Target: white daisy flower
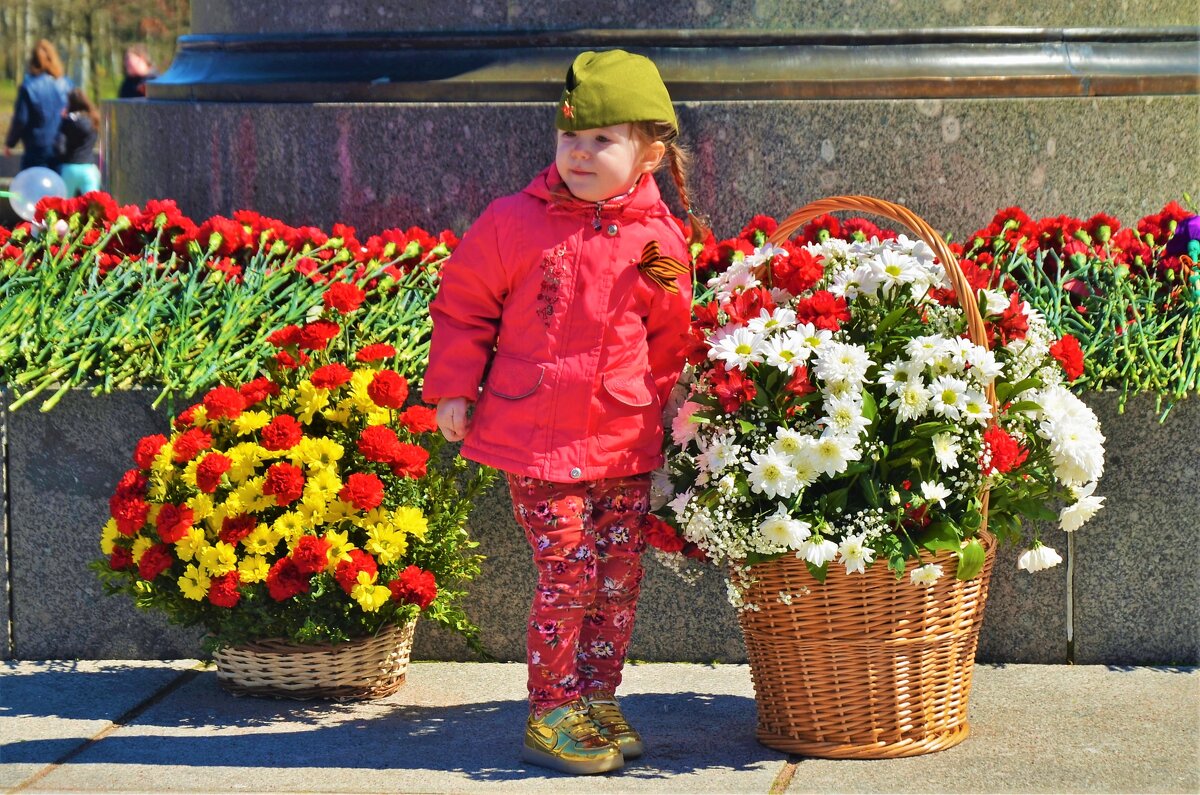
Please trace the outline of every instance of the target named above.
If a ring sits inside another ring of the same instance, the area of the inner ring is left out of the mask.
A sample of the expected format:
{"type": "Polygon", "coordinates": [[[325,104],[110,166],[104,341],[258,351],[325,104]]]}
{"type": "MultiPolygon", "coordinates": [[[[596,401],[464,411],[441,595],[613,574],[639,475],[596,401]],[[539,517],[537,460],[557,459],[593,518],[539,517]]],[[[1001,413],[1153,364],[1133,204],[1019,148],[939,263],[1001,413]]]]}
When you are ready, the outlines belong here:
{"type": "Polygon", "coordinates": [[[930,387],[931,397],[931,408],[937,413],[951,420],[958,420],[962,414],[964,400],[969,389],[967,384],[963,379],[944,375],[935,379],[930,387]]]}
{"type": "Polygon", "coordinates": [[[857,439],[870,424],[870,420],[863,414],[863,405],[860,394],[851,396],[827,399],[824,404],[826,415],[817,420],[817,424],[823,427],[822,436],[839,435],[857,439]]]}
{"type": "Polygon", "coordinates": [[[886,248],[880,252],[878,256],[869,261],[870,266],[880,282],[885,294],[890,294],[903,285],[911,283],[917,278],[919,272],[917,264],[913,259],[894,249],[886,248]]]}
{"type": "Polygon", "coordinates": [[[952,495],[951,490],[939,482],[927,481],[922,481],[920,489],[922,496],[925,501],[930,503],[937,502],[941,508],[945,508],[945,498],[952,495]]]}
{"type": "Polygon", "coordinates": [[[755,248],[752,254],[748,255],[744,258],[744,262],[752,267],[756,267],[776,257],[781,257],[785,258],[789,256],[788,250],[771,243],[767,243],[762,246],[755,248]]]}
{"type": "Polygon", "coordinates": [[[828,288],[830,292],[849,301],[857,299],[860,295],[872,297],[877,296],[879,285],[879,280],[875,272],[868,266],[864,265],[853,269],[845,268],[837,272],[833,277],[828,288]]]}
{"type": "Polygon", "coordinates": [[[977,345],[971,344],[971,348],[967,353],[966,364],[970,366],[966,373],[973,378],[979,386],[985,388],[994,382],[1003,372],[1003,366],[998,360],[994,352],[977,345]]]}
{"type": "Polygon", "coordinates": [[[867,369],[873,364],[865,348],[857,345],[833,342],[829,342],[816,351],[815,375],[821,380],[828,383],[840,383],[859,384],[865,381],[867,369]]]}
{"type": "Polygon", "coordinates": [[[811,525],[807,522],[793,518],[787,513],[786,506],[780,504],[774,513],[765,518],[759,526],[759,533],[773,544],[790,549],[797,549],[811,534],[811,525]]]}
{"type": "Polygon", "coordinates": [[[888,394],[897,395],[902,391],[905,385],[919,380],[923,368],[920,363],[904,360],[897,360],[885,364],[876,382],[887,389],[888,394]]]}
{"type": "Polygon", "coordinates": [[[968,389],[962,399],[961,415],[965,419],[980,425],[985,425],[992,415],[992,408],[985,395],[977,391],[968,389]]]}
{"type": "Polygon", "coordinates": [[[809,354],[819,350],[832,339],[832,331],[825,329],[817,329],[813,323],[801,323],[788,335],[794,335],[799,346],[809,354]]]}
{"type": "Polygon", "coordinates": [[[763,362],[762,338],[745,327],[739,327],[713,344],[708,353],[709,358],[725,362],[727,367],[745,370],[748,365],[763,362]]]}
{"type": "Polygon", "coordinates": [[[850,462],[859,460],[861,452],[856,446],[856,440],[850,437],[838,436],[827,436],[816,440],[809,453],[815,470],[832,477],[845,470],[850,462]]]}
{"type": "Polygon", "coordinates": [[[1018,569],[1034,572],[1050,568],[1062,562],[1061,556],[1053,549],[1036,541],[1034,547],[1021,553],[1017,565],[1018,569]]]}
{"type": "Polygon", "coordinates": [[[865,542],[865,534],[847,535],[838,547],[840,561],[845,564],[847,574],[854,573],[865,573],[865,566],[873,561],[874,550],[867,546],[865,542]]]}
{"type": "Polygon", "coordinates": [[[945,354],[948,339],[940,334],[917,336],[905,344],[905,352],[913,361],[918,363],[923,367],[936,358],[945,354]]]}
{"type": "Polygon", "coordinates": [[[959,464],[958,456],[961,451],[961,446],[950,433],[938,433],[933,436],[931,441],[935,458],[943,472],[957,468],[959,464]]]}
{"type": "Polygon", "coordinates": [[[772,443],[771,448],[791,457],[795,458],[806,446],[810,438],[796,430],[777,425],[776,430],[776,440],[772,443]]]}
{"type": "Polygon", "coordinates": [[[1062,509],[1059,516],[1061,530],[1072,533],[1092,518],[1103,505],[1105,497],[1092,495],[1096,487],[1095,481],[1084,486],[1072,488],[1076,502],[1062,509]]]}
{"type": "Polygon", "coordinates": [[[763,335],[773,331],[786,330],[794,327],[796,323],[796,316],[794,311],[786,306],[776,307],[773,311],[768,313],[765,309],[761,310],[759,316],[752,319],[747,323],[747,327],[756,334],[763,335]]]}
{"type": "Polygon", "coordinates": [[[723,433],[712,441],[710,445],[704,450],[698,461],[704,470],[714,474],[719,473],[734,463],[741,450],[732,433],[723,433]]]}
{"type": "Polygon", "coordinates": [[[789,457],[777,451],[769,450],[765,452],[752,452],[751,457],[752,461],[745,466],[751,491],[772,497],[792,497],[798,490],[799,486],[789,457]]]}
{"type": "Polygon", "coordinates": [[[802,558],[815,567],[819,567],[834,560],[839,550],[838,546],[835,542],[819,537],[811,537],[801,543],[796,553],[796,558],[802,558]]]}
{"type": "Polygon", "coordinates": [[[944,574],[941,565],[931,563],[913,569],[910,573],[910,581],[913,585],[930,586],[934,584],[944,574]]]}
{"type": "Polygon", "coordinates": [[[774,335],[766,340],[762,347],[765,363],[787,373],[790,377],[800,365],[801,366],[810,354],[810,350],[799,341],[794,334],[774,335]]]}
{"type": "Polygon", "coordinates": [[[720,302],[727,302],[735,294],[758,286],[762,283],[753,275],[751,266],[744,259],[732,263],[725,271],[709,280],[707,286],[715,289],[716,296],[720,302]]]}
{"type": "Polygon", "coordinates": [[[903,386],[894,400],[890,403],[891,407],[897,409],[897,417],[902,421],[911,421],[920,417],[925,413],[929,406],[931,395],[920,380],[907,383],[903,386]]]}

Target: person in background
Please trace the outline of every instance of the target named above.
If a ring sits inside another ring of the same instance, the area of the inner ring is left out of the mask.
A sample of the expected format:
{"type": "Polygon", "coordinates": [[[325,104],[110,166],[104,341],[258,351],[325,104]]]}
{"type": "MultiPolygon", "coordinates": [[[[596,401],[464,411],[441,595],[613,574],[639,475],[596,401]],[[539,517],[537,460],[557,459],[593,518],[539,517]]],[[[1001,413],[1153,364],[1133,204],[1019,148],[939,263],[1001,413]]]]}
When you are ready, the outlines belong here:
{"type": "Polygon", "coordinates": [[[143,44],[138,43],[130,46],[124,52],[124,70],[125,76],[119,88],[118,98],[127,99],[146,98],[146,82],[158,77],[147,49],[143,44]]]}
{"type": "Polygon", "coordinates": [[[95,151],[100,121],[98,110],[82,89],[74,88],[68,93],[68,105],[62,120],[55,150],[61,162],[61,173],[69,198],[100,189],[100,174],[96,161],[95,151]]]}
{"type": "Polygon", "coordinates": [[[64,111],[67,105],[67,95],[73,86],[64,75],[63,64],[55,47],[50,41],[43,39],[37,42],[30,56],[27,73],[19,88],[4,146],[4,155],[10,155],[12,147],[21,142],[23,150],[20,166],[21,170],[38,166],[59,170],[59,162],[55,152],[55,145],[64,111]]]}

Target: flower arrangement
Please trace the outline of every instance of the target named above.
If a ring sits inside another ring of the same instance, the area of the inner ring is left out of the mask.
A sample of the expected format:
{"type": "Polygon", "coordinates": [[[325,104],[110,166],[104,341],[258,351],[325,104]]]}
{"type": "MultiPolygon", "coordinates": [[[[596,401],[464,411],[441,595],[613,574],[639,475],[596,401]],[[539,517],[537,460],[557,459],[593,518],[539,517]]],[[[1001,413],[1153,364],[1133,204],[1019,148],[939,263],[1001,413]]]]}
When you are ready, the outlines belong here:
{"type": "Polygon", "coordinates": [[[132,454],[136,465],[122,476],[110,501],[111,516],[100,536],[104,558],[92,564],[111,593],[128,593],[141,608],[162,610],[174,623],[207,628],[206,650],[267,638],[336,642],[374,634],[387,623],[402,623],[419,612],[463,634],[478,651],[477,629],[461,608],[462,585],[478,574],[480,557],[464,526],[473,500],[495,475],[445,451],[431,407],[409,404],[407,379],[390,366],[398,352],[387,343],[356,345],[350,315],[360,311],[367,293],[353,282],[335,282],[324,291],[324,309],[306,323],[283,327],[268,336],[276,350],[262,375],[244,383],[217,385],[174,419],[172,435],[143,437],[132,454]]]}
{"type": "MultiPolygon", "coordinates": [[[[1012,282],[967,288],[962,302],[934,251],[924,242],[873,230],[852,242],[834,237],[809,224],[800,240],[764,242],[775,221],[757,218],[759,241],[710,278],[708,298],[696,308],[687,368],[666,409],[666,464],[654,479],[655,518],[647,537],[678,566],[680,553],[702,556],[739,574],[731,580],[731,599],[740,606],[748,564],[794,553],[821,582],[833,565],[852,575],[879,564],[908,575],[917,588],[949,575],[970,580],[984,564],[984,551],[977,537],[983,522],[1003,541],[1021,538],[1021,519],[1057,519],[1064,530],[1073,531],[1095,514],[1104,500],[1093,492],[1103,469],[1103,438],[1094,413],[1067,388],[1085,367],[1077,340],[1054,335],[1041,315],[1020,299],[1012,282]],[[920,560],[947,548],[959,556],[956,572],[920,560]],[[971,329],[966,306],[981,309],[982,328],[971,329]]],[[[1061,560],[1032,527],[1032,543],[1021,555],[1018,566],[1035,572],[1061,560]]]]}
{"type": "Polygon", "coordinates": [[[0,376],[14,394],[13,410],[41,395],[47,411],[72,387],[89,386],[95,394],[136,386],[155,386],[172,413],[174,399],[190,399],[214,386],[222,374],[245,382],[254,377],[260,358],[271,348],[265,337],[274,328],[302,322],[329,283],[352,280],[368,293],[355,322],[364,336],[394,341],[398,351],[392,366],[410,378],[417,377],[423,368],[429,341],[428,305],[436,290],[438,266],[458,242],[449,230],[435,236],[419,228],[392,229],[360,239],[353,227],[335,223],[330,231],[309,227],[295,227],[248,210],[195,222],[182,213],[172,200],[152,200],[143,205],[118,206],[108,194],[96,191],[74,199],[46,198],[39,203],[35,221],[0,230],[0,281],[6,288],[0,307],[0,376]]]}

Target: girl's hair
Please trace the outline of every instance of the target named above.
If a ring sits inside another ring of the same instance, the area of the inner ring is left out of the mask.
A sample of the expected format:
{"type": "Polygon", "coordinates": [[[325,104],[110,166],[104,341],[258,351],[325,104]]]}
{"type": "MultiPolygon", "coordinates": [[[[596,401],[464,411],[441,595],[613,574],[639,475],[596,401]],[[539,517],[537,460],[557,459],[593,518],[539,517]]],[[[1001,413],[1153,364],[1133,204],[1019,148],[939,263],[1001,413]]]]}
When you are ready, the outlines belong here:
{"type": "Polygon", "coordinates": [[[678,141],[678,130],[668,122],[649,122],[643,121],[632,123],[634,133],[648,143],[661,142],[666,146],[664,156],[658,167],[660,169],[665,165],[669,168],[681,202],[686,212],[690,227],[688,242],[692,244],[702,242],[708,232],[707,225],[691,210],[691,201],[687,185],[687,172],[690,162],[690,154],[678,141]]]}
{"type": "Polygon", "coordinates": [[[94,129],[99,130],[100,124],[100,116],[98,110],[90,100],[85,92],[79,88],[74,88],[68,94],[68,103],[67,108],[68,112],[83,112],[90,118],[94,129]]]}
{"type": "Polygon", "coordinates": [[[65,71],[58,53],[53,43],[46,39],[41,39],[36,43],[31,54],[29,62],[29,73],[35,76],[47,73],[56,79],[63,77],[65,71]]]}

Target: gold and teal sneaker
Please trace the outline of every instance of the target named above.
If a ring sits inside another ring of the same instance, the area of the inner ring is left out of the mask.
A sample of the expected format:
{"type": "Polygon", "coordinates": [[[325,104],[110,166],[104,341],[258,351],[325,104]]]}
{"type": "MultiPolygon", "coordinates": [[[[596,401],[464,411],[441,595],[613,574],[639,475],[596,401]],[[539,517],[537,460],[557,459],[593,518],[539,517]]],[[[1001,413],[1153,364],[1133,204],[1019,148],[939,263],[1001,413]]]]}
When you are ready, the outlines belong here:
{"type": "Polygon", "coordinates": [[[622,754],[614,743],[602,737],[597,727],[588,716],[588,707],[580,700],[574,700],[539,717],[529,716],[521,757],[524,761],[570,774],[583,775],[603,773],[619,769],[623,764],[622,754]]]}
{"type": "Polygon", "coordinates": [[[626,760],[636,758],[643,754],[644,748],[641,736],[627,721],[612,694],[596,693],[585,697],[588,716],[597,727],[601,736],[617,745],[626,760]]]}

